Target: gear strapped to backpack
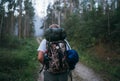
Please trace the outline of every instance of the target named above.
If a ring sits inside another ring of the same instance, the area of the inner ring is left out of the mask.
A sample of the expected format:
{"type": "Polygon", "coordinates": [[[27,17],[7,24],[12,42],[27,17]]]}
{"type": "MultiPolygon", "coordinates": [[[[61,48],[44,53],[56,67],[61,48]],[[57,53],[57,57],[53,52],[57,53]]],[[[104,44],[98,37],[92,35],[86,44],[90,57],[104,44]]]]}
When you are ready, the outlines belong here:
{"type": "Polygon", "coordinates": [[[66,33],[64,29],[62,28],[48,28],[47,30],[46,28],[44,35],[46,39],[46,40],[52,42],[50,41],[55,41],[64,40],[66,37],[66,33]]]}

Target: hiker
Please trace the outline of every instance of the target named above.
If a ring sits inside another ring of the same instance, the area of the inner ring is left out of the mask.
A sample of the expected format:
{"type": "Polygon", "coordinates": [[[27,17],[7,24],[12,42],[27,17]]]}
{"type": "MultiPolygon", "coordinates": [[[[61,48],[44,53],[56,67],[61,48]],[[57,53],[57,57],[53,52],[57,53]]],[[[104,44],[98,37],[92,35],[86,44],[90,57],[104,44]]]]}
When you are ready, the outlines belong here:
{"type": "Polygon", "coordinates": [[[52,26],[51,24],[47,30],[46,30],[44,34],[45,38],[45,39],[42,40],[39,47],[38,48],[38,59],[43,66],[44,70],[44,81],[68,81],[68,76],[70,71],[69,68],[69,64],[67,62],[67,57],[68,57],[66,53],[68,52],[66,51],[71,49],[71,48],[69,44],[65,38],[66,38],[66,34],[62,28],[60,28],[60,26],[56,24],[52,24],[52,26]]]}

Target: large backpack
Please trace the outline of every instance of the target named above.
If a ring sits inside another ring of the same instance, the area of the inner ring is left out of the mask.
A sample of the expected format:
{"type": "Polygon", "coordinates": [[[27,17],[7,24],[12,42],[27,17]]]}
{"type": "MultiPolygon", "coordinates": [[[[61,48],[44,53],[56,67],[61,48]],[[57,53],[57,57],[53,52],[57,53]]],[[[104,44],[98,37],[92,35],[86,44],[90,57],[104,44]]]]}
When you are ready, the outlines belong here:
{"type": "Polygon", "coordinates": [[[53,73],[58,73],[67,72],[65,71],[69,70],[69,66],[67,62],[66,46],[66,42],[65,40],[66,34],[63,28],[48,28],[45,32],[44,34],[47,41],[46,43],[47,51],[47,52],[44,57],[45,69],[50,72],[53,73]]]}
{"type": "Polygon", "coordinates": [[[48,40],[46,46],[47,44],[47,53],[45,56],[46,59],[47,57],[47,62],[45,58],[45,62],[44,60],[45,64],[45,69],[50,72],[53,73],[58,73],[67,72],[65,71],[69,70],[69,66],[67,62],[66,46],[66,42],[61,40],[60,41],[56,41],[52,42],[54,41],[50,42],[48,40]]]}
{"type": "Polygon", "coordinates": [[[72,49],[68,50],[67,49],[67,45],[68,45],[66,41],[65,42],[66,34],[63,28],[48,28],[47,30],[46,28],[44,35],[47,42],[46,43],[47,51],[45,55],[44,53],[44,61],[45,69],[50,72],[53,73],[60,73],[65,72],[71,70],[73,70],[74,69],[76,64],[79,60],[79,57],[77,51],[72,49]]]}

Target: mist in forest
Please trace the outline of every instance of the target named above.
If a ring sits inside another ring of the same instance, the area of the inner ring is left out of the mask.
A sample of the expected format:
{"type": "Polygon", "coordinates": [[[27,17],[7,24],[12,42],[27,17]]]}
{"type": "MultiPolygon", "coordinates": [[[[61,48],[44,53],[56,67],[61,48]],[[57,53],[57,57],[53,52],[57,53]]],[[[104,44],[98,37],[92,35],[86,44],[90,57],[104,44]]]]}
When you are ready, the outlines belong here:
{"type": "Polygon", "coordinates": [[[43,29],[41,29],[42,24],[43,22],[41,17],[40,17],[36,14],[34,17],[34,24],[35,32],[35,36],[38,37],[43,35],[43,29]]]}

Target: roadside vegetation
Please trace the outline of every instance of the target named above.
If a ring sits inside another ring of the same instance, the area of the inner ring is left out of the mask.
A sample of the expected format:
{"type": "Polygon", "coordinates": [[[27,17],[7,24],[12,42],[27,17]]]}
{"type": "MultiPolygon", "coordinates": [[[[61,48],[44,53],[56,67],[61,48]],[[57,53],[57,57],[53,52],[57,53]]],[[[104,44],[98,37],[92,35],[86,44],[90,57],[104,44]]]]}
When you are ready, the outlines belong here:
{"type": "Polygon", "coordinates": [[[38,45],[35,39],[31,37],[35,36],[34,35],[34,8],[32,3],[31,0],[0,0],[0,37],[0,81],[36,81],[38,68],[37,53],[37,45],[38,45]]]}
{"type": "Polygon", "coordinates": [[[38,74],[37,75],[38,68],[37,53],[37,45],[38,45],[35,39],[31,38],[33,39],[19,40],[14,40],[14,42],[10,41],[8,42],[10,43],[5,46],[0,47],[0,81],[36,81],[38,74]]]}
{"type": "Polygon", "coordinates": [[[99,74],[100,74],[100,75],[103,79],[105,81],[119,81],[120,79],[119,75],[120,71],[119,58],[120,57],[105,58],[107,59],[100,58],[99,56],[95,56],[93,52],[92,53],[89,51],[78,51],[80,55],[80,62],[81,62],[91,68],[99,74]]]}
{"type": "Polygon", "coordinates": [[[84,63],[85,64],[89,67],[93,68],[94,70],[100,74],[101,74],[102,78],[106,81],[119,81],[120,79],[120,48],[119,50],[120,46],[119,33],[118,31],[120,30],[118,26],[120,26],[120,20],[116,17],[119,17],[119,9],[113,14],[111,14],[110,19],[111,21],[109,22],[110,28],[110,32],[109,29],[108,24],[108,20],[106,16],[102,14],[99,13],[101,12],[98,12],[98,15],[101,15],[101,16],[94,15],[94,11],[89,12],[89,16],[88,13],[88,12],[81,17],[79,15],[75,14],[72,15],[68,17],[63,25],[63,26],[67,31],[68,40],[69,40],[72,47],[74,49],[78,50],[80,57],[80,62],[84,63]]]}

